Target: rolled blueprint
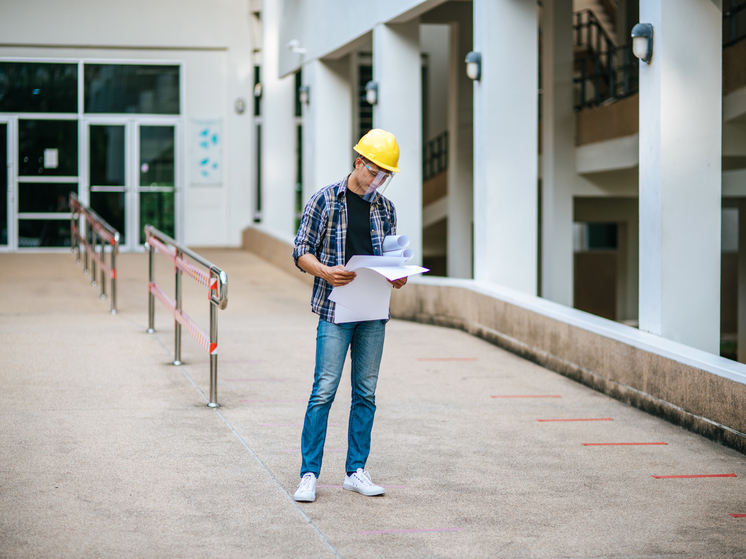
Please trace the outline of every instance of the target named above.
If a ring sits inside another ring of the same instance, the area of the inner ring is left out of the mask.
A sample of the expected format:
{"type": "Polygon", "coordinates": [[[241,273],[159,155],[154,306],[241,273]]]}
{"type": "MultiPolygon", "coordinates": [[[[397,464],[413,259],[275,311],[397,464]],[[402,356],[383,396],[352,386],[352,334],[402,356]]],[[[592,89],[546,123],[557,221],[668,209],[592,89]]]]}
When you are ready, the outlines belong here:
{"type": "Polygon", "coordinates": [[[408,236],[404,235],[396,235],[394,236],[386,236],[383,241],[382,245],[382,249],[384,253],[391,251],[399,251],[405,249],[409,244],[409,240],[408,236]]]}
{"type": "Polygon", "coordinates": [[[383,251],[383,256],[388,257],[402,257],[406,259],[405,261],[408,261],[412,259],[414,255],[413,251],[409,249],[404,249],[400,250],[383,251]]]}

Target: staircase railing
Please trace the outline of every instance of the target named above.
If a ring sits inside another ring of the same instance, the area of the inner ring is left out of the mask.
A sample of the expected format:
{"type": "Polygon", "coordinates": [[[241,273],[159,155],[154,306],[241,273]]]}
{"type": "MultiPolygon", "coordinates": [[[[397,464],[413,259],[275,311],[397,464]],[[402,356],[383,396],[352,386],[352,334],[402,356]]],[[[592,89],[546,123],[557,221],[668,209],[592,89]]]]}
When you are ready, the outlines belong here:
{"type": "Polygon", "coordinates": [[[218,351],[218,309],[225,309],[228,302],[227,294],[228,282],[227,274],[222,270],[196,253],[177,243],[174,239],[150,225],[145,225],[146,247],[149,253],[149,280],[148,284],[149,296],[149,318],[148,333],[155,333],[155,299],[161,302],[174,317],[175,333],[174,365],[181,365],[181,335],[183,326],[209,354],[210,368],[210,386],[208,407],[220,407],[217,398],[218,351]],[[210,304],[210,318],[209,335],[202,331],[182,309],[182,290],[181,283],[183,273],[207,289],[208,300],[210,304]],[[171,299],[155,281],[154,259],[155,251],[159,252],[173,263],[175,272],[175,299],[171,299]],[[185,254],[199,265],[199,267],[184,259],[185,254]]]}
{"type": "Polygon", "coordinates": [[[77,255],[77,264],[83,262],[85,275],[91,274],[91,285],[95,287],[97,283],[97,263],[100,270],[100,299],[106,299],[106,279],[109,278],[111,283],[110,298],[110,308],[111,314],[117,314],[116,299],[116,257],[118,253],[120,234],[94,211],[80,202],[75,193],[71,192],[69,196],[71,212],[71,252],[77,255]],[[106,264],[106,245],[110,245],[110,263],[106,264]],[[80,229],[80,218],[83,218],[84,229],[80,229]],[[89,259],[90,258],[91,269],[89,272],[89,259]]]}

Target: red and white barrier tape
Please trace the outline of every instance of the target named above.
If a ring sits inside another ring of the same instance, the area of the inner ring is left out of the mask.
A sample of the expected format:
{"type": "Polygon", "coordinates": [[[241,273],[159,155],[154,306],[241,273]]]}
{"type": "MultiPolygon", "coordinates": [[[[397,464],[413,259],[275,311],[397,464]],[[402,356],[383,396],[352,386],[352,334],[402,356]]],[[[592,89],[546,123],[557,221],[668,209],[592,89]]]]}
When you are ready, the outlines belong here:
{"type": "MultiPolygon", "coordinates": [[[[154,237],[150,236],[147,242],[153,245],[156,249],[169,259],[184,273],[201,285],[213,289],[217,289],[217,282],[216,278],[212,278],[210,273],[200,269],[195,266],[188,261],[176,255],[176,252],[154,237]]],[[[207,294],[209,299],[210,293],[207,294]]]]}
{"type": "Polygon", "coordinates": [[[191,318],[182,311],[177,311],[175,302],[155,283],[149,283],[149,291],[167,308],[178,323],[182,325],[203,348],[211,355],[217,355],[217,343],[210,343],[209,338],[192,320],[191,318]]]}
{"type": "Polygon", "coordinates": [[[111,279],[116,279],[116,269],[112,269],[104,260],[101,256],[88,242],[86,238],[82,235],[75,226],[74,231],[79,241],[85,246],[86,251],[91,254],[91,259],[98,263],[108,274],[111,279]]]}

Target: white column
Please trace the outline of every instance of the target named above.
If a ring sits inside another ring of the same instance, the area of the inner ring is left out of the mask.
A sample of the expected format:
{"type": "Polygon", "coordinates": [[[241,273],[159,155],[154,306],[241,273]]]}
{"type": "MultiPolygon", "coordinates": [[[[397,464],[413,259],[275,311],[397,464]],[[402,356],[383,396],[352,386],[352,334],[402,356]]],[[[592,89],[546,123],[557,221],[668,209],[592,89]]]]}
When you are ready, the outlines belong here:
{"type": "Polygon", "coordinates": [[[574,63],[572,17],[573,0],[544,0],[542,12],[542,183],[542,283],[542,297],[567,306],[573,306],[574,286],[573,242],[573,207],[572,186],[576,179],[575,166],[575,115],[573,107],[573,67],[574,63]]]}
{"type": "Polygon", "coordinates": [[[746,363],[746,198],[741,198],[738,202],[738,360],[742,363],[746,363]]]}
{"type": "Polygon", "coordinates": [[[398,220],[398,232],[409,236],[416,263],[422,262],[422,181],[421,66],[419,40],[419,20],[401,24],[378,24],[373,30],[373,78],[378,84],[378,102],[374,109],[374,126],[395,134],[400,150],[399,166],[402,172],[396,175],[384,195],[396,205],[398,220]]]}
{"type": "Polygon", "coordinates": [[[537,6],[535,0],[474,0],[474,47],[482,56],[481,80],[474,83],[474,279],[491,281],[535,295],[537,291],[537,174],[537,105],[538,43],[537,6]]]}
{"type": "Polygon", "coordinates": [[[654,51],[651,63],[640,66],[640,329],[713,353],[719,353],[720,301],[722,79],[722,46],[721,39],[722,13],[720,0],[648,0],[640,5],[640,20],[654,26],[654,51]]]}
{"type": "Polygon", "coordinates": [[[449,277],[473,278],[472,261],[473,189],[473,86],[465,71],[465,56],[473,48],[473,35],[471,10],[462,9],[458,22],[451,24],[450,67],[449,73],[448,114],[449,145],[448,190],[447,271],[449,277]]]}
{"type": "Polygon", "coordinates": [[[266,2],[262,14],[263,20],[262,111],[263,115],[261,159],[262,171],[262,227],[281,235],[295,235],[295,206],[294,191],[296,178],[295,159],[296,139],[294,109],[294,76],[290,75],[280,79],[278,74],[279,62],[279,30],[282,5],[276,2],[266,2]]]}
{"type": "Polygon", "coordinates": [[[303,67],[303,84],[309,87],[309,104],[303,107],[303,204],[307,201],[313,193],[328,185],[338,181],[351,171],[352,150],[353,142],[352,134],[353,92],[349,77],[349,60],[345,58],[340,60],[330,61],[314,60],[303,67]]]}

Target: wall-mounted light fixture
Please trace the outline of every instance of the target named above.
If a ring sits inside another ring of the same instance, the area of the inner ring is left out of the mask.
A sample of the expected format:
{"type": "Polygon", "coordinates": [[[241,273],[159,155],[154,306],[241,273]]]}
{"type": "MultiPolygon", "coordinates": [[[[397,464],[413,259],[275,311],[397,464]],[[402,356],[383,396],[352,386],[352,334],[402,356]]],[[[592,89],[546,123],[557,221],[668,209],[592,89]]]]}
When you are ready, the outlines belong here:
{"type": "Polygon", "coordinates": [[[472,51],[467,54],[465,61],[466,63],[466,73],[469,78],[478,82],[481,78],[481,53],[474,51],[472,51]]]}
{"type": "Polygon", "coordinates": [[[298,88],[298,97],[301,104],[305,105],[309,105],[309,98],[310,90],[309,86],[305,85],[298,88]]]}
{"type": "Polygon", "coordinates": [[[236,113],[240,115],[244,113],[246,109],[246,101],[242,98],[237,98],[234,103],[234,108],[236,113]]]}
{"type": "Polygon", "coordinates": [[[261,82],[259,82],[255,84],[253,92],[255,98],[261,98],[262,96],[262,86],[261,82]]]}
{"type": "Polygon", "coordinates": [[[650,64],[653,53],[653,28],[652,24],[646,23],[638,23],[633,28],[631,32],[632,42],[632,49],[635,56],[644,62],[650,64]]]}
{"type": "Polygon", "coordinates": [[[367,102],[372,105],[376,105],[378,100],[378,84],[374,81],[368,81],[365,87],[366,97],[367,102]]]}
{"type": "Polygon", "coordinates": [[[301,47],[299,40],[293,39],[286,45],[288,49],[292,52],[296,54],[300,54],[302,55],[306,53],[306,49],[301,47]]]}

